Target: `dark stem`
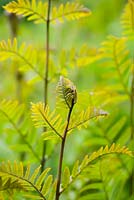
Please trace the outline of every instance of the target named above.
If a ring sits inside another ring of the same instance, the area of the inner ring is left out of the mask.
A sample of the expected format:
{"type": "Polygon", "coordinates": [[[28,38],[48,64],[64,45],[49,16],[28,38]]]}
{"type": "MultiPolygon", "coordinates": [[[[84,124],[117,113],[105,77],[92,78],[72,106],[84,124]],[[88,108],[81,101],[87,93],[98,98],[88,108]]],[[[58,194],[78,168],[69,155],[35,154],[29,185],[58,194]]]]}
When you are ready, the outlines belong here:
{"type": "Polygon", "coordinates": [[[69,125],[70,119],[74,104],[74,102],[72,102],[72,106],[70,107],[67,119],[67,122],[64,132],[61,145],[60,152],[59,162],[58,173],[57,183],[56,194],[55,200],[59,200],[60,192],[60,186],[61,180],[62,168],[63,158],[65,145],[66,139],[67,134],[69,125]]]}
{"type": "MultiPolygon", "coordinates": [[[[131,132],[131,138],[132,148],[134,144],[134,67],[133,65],[132,72],[132,79],[131,88],[130,103],[130,116],[131,132]]],[[[130,179],[130,181],[131,187],[130,193],[133,197],[134,189],[134,163],[132,159],[132,173],[130,179]]],[[[132,150],[134,150],[133,148],[132,150]]]]}
{"type": "MultiPolygon", "coordinates": [[[[46,61],[45,68],[44,83],[44,107],[46,107],[48,99],[48,79],[49,63],[49,49],[50,43],[49,39],[50,33],[50,16],[51,4],[51,0],[48,0],[48,10],[47,14],[46,27],[46,61]]],[[[43,146],[42,156],[41,163],[41,172],[43,172],[45,164],[45,160],[46,148],[46,141],[44,141],[43,146]]],[[[44,128],[44,133],[46,130],[46,128],[44,128]]]]}

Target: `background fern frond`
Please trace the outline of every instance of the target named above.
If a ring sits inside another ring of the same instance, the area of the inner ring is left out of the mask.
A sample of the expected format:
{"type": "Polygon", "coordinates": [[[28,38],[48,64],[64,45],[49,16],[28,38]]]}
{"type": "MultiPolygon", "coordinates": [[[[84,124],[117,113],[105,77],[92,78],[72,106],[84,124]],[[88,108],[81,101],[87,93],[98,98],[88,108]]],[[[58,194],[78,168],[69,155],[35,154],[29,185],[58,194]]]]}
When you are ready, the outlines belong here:
{"type": "Polygon", "coordinates": [[[77,94],[75,85],[68,79],[63,77],[64,76],[61,76],[59,82],[57,86],[56,93],[57,91],[57,105],[62,106],[62,102],[66,107],[71,108],[73,103],[74,104],[75,104],[77,100],[77,94]]]}
{"type": "Polygon", "coordinates": [[[126,147],[125,146],[121,147],[120,145],[116,145],[113,143],[110,147],[106,146],[105,147],[101,147],[98,151],[94,152],[90,155],[88,156],[87,154],[80,164],[79,165],[79,161],[76,161],[72,170],[72,175],[69,169],[66,169],[70,172],[67,174],[71,174],[70,178],[67,178],[67,180],[66,185],[64,182],[64,186],[66,186],[62,188],[61,193],[67,189],[78,177],[78,176],[82,175],[82,172],[83,174],[85,170],[91,167],[93,172],[92,163],[94,167],[94,163],[99,159],[109,154],[122,154],[127,155],[131,157],[132,156],[132,152],[126,147]]]}
{"type": "MultiPolygon", "coordinates": [[[[17,0],[17,2],[13,1],[4,6],[4,9],[8,11],[8,12],[15,13],[18,15],[23,15],[21,16],[27,17],[28,20],[33,21],[36,23],[46,23],[47,19],[47,14],[48,4],[46,3],[40,2],[42,1],[38,2],[35,0],[30,1],[28,0],[17,0]]],[[[61,4],[58,8],[54,6],[52,9],[50,18],[50,22],[54,23],[57,22],[63,22],[65,19],[71,21],[69,20],[73,20],[88,16],[91,14],[91,11],[83,6],[77,3],[73,3],[67,2],[65,5],[61,4]]]]}
{"type": "Polygon", "coordinates": [[[134,2],[133,0],[129,0],[124,10],[124,12],[121,19],[121,23],[123,27],[123,35],[127,36],[130,40],[133,40],[134,38],[134,2]]]}
{"type": "MultiPolygon", "coordinates": [[[[107,78],[112,77],[114,77],[116,81],[114,82],[117,83],[117,79],[120,84],[120,90],[122,90],[126,93],[125,94],[129,95],[129,89],[130,91],[129,84],[129,80],[131,72],[131,61],[129,53],[129,49],[128,51],[126,47],[127,42],[127,38],[121,37],[123,38],[118,38],[110,35],[106,41],[102,43],[102,48],[99,50],[103,53],[102,54],[101,58],[106,60],[104,62],[103,60],[103,65],[104,65],[112,69],[113,72],[109,74],[107,72],[107,78]]],[[[118,85],[117,88],[118,89],[119,89],[118,85]]]]}
{"type": "Polygon", "coordinates": [[[19,102],[18,101],[6,100],[2,100],[4,101],[0,102],[0,118],[5,119],[5,121],[12,125],[13,128],[18,134],[22,139],[22,140],[26,146],[27,146],[30,151],[35,157],[37,160],[41,160],[40,159],[38,155],[34,150],[31,144],[27,139],[26,136],[28,135],[30,128],[25,125],[29,123],[29,125],[30,125],[29,121],[27,117],[25,117],[25,108],[23,104],[19,104],[19,102]]]}
{"type": "MultiPolygon", "coordinates": [[[[38,199],[42,199],[46,200],[45,196],[47,195],[51,187],[52,181],[52,176],[47,174],[50,170],[50,168],[46,168],[40,175],[40,167],[36,168],[32,174],[31,173],[30,169],[30,165],[27,166],[25,171],[23,164],[22,166],[22,163],[17,164],[15,161],[13,165],[9,162],[7,163],[2,163],[0,166],[0,176],[6,181],[7,181],[9,188],[10,190],[10,188],[15,182],[18,183],[20,187],[16,188],[21,190],[28,191],[31,193],[34,191],[37,195],[36,194],[36,199],[38,196],[38,199]],[[49,183],[49,188],[48,185],[48,181],[49,183]],[[42,184],[43,182],[43,186],[42,188],[42,184]],[[51,179],[51,183],[50,181],[51,179]]],[[[15,183],[14,186],[15,188],[15,183]]]]}
{"type": "Polygon", "coordinates": [[[13,43],[9,38],[8,41],[1,41],[0,44],[0,60],[2,61],[7,59],[11,59],[14,60],[19,61],[19,65],[18,68],[23,71],[27,71],[26,72],[31,70],[32,71],[42,80],[43,78],[42,72],[40,68],[39,67],[40,63],[38,62],[39,60],[37,51],[31,46],[30,45],[28,46],[27,47],[25,43],[22,43],[19,47],[17,40],[15,39],[14,38],[13,43]]]}
{"type": "Polygon", "coordinates": [[[15,13],[18,15],[24,15],[22,16],[27,17],[27,19],[31,21],[31,20],[35,22],[36,23],[43,23],[45,22],[46,24],[46,19],[48,4],[46,3],[41,2],[41,0],[38,4],[36,0],[28,1],[30,0],[17,0],[17,2],[13,1],[4,6],[4,9],[8,11],[8,12],[15,13]]]}
{"type": "Polygon", "coordinates": [[[58,7],[60,8],[53,7],[52,9],[51,16],[51,22],[55,23],[56,22],[64,22],[64,20],[68,20],[69,21],[78,19],[84,17],[91,15],[91,11],[87,8],[86,8],[82,5],[78,4],[80,3],[74,2],[67,2],[66,4],[62,4],[58,7]]]}
{"type": "Polygon", "coordinates": [[[39,102],[41,103],[34,104],[32,103],[31,111],[32,113],[32,120],[33,120],[36,127],[46,127],[48,128],[47,133],[46,131],[44,135],[43,133],[43,137],[45,140],[50,139],[58,139],[58,137],[62,138],[61,134],[63,133],[64,127],[62,121],[62,119],[59,114],[57,116],[54,109],[53,113],[52,111],[51,113],[48,104],[45,108],[44,103],[39,102]]]}

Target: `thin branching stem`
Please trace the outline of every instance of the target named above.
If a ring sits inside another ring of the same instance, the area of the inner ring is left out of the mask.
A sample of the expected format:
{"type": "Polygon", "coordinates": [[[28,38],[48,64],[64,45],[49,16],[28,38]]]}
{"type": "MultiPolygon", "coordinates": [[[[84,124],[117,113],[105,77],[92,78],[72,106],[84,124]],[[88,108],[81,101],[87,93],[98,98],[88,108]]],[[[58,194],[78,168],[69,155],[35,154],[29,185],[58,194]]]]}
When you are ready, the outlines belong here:
{"type": "MultiPolygon", "coordinates": [[[[44,83],[44,107],[46,107],[48,99],[48,80],[49,64],[49,51],[50,47],[49,49],[50,43],[49,39],[50,37],[50,16],[51,4],[51,0],[48,0],[48,9],[46,23],[46,61],[45,68],[44,83]]],[[[42,154],[41,167],[41,172],[43,172],[45,164],[45,160],[46,148],[46,141],[44,141],[42,154]]],[[[46,128],[44,128],[44,133],[46,130],[46,128]]]]}
{"type": "MultiPolygon", "coordinates": [[[[131,131],[131,142],[133,147],[134,141],[134,63],[132,63],[132,75],[131,88],[130,103],[130,117],[131,131]]],[[[134,174],[133,159],[132,161],[132,173],[130,178],[131,182],[131,190],[130,192],[133,197],[134,189],[134,174]]]]}
{"type": "Polygon", "coordinates": [[[62,169],[63,158],[65,145],[66,139],[67,134],[70,121],[71,114],[73,109],[74,104],[72,101],[72,106],[70,108],[68,113],[67,122],[64,132],[61,145],[60,152],[59,162],[58,173],[57,183],[56,194],[55,200],[59,200],[60,192],[60,185],[61,181],[62,169]]]}

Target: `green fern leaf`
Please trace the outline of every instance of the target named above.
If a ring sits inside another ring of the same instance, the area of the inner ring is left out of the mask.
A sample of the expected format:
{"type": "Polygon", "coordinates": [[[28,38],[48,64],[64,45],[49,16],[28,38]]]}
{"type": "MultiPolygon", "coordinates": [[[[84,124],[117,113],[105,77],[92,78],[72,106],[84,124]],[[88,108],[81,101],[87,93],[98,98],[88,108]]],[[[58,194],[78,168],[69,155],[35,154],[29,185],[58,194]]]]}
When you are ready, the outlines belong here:
{"type": "MultiPolygon", "coordinates": [[[[129,95],[129,91],[130,89],[128,83],[129,83],[129,79],[131,72],[131,68],[130,66],[132,65],[130,57],[129,52],[126,47],[127,41],[127,39],[123,37],[124,38],[118,38],[113,36],[109,36],[111,37],[108,37],[108,40],[102,43],[102,47],[100,50],[102,53],[101,58],[105,58],[106,62],[106,65],[110,67],[112,72],[114,73],[109,75],[115,78],[117,83],[117,79],[121,86],[120,90],[124,89],[122,90],[127,94],[125,95],[129,95]],[[113,70],[114,69],[116,70],[113,70]]],[[[117,89],[119,88],[117,85],[117,89]]]]}
{"type": "Polygon", "coordinates": [[[68,167],[65,167],[62,178],[62,186],[63,188],[67,187],[68,183],[69,185],[70,179],[70,171],[68,167]]]}
{"type": "MultiPolygon", "coordinates": [[[[21,16],[27,17],[28,20],[33,21],[36,23],[46,23],[47,19],[48,4],[46,3],[42,3],[41,1],[37,2],[36,0],[28,1],[30,0],[17,0],[17,2],[13,1],[4,6],[4,9],[8,11],[8,12],[15,13],[18,15],[23,15],[21,16]]],[[[54,7],[53,6],[50,16],[50,22],[54,23],[58,21],[59,22],[63,22],[64,20],[65,19],[71,21],[69,20],[73,20],[88,16],[91,14],[91,11],[83,6],[77,3],[72,3],[68,2],[64,5],[62,4],[58,7],[60,8],[54,7]]]]}
{"type": "Polygon", "coordinates": [[[69,131],[70,131],[76,128],[80,129],[79,130],[83,127],[87,128],[89,121],[90,120],[96,118],[103,117],[108,115],[108,113],[100,109],[92,108],[89,106],[86,110],[80,111],[82,112],[78,114],[79,118],[76,119],[76,113],[73,115],[72,116],[69,126],[68,132],[69,131]]]}
{"type": "Polygon", "coordinates": [[[30,45],[28,46],[24,43],[21,44],[19,48],[18,43],[16,39],[13,40],[13,43],[10,39],[6,42],[7,41],[1,41],[0,44],[0,60],[2,61],[10,58],[10,59],[19,61],[19,69],[26,72],[30,71],[30,70],[34,72],[37,77],[38,75],[39,80],[42,80],[43,78],[42,73],[42,69],[39,68],[40,64],[38,61],[41,59],[37,57],[39,56],[36,50],[31,46],[30,45]]]}
{"type": "Polygon", "coordinates": [[[44,195],[45,197],[47,195],[51,187],[51,185],[53,181],[53,176],[51,175],[49,175],[45,181],[43,187],[41,191],[44,195]]]}
{"type": "Polygon", "coordinates": [[[75,167],[76,168],[75,172],[75,176],[74,174],[72,175],[71,176],[70,183],[69,181],[68,185],[61,190],[61,193],[66,190],[69,186],[70,185],[74,182],[79,175],[83,175],[82,174],[84,171],[86,169],[96,162],[99,158],[103,157],[109,154],[122,154],[132,157],[132,152],[126,147],[125,146],[121,147],[119,146],[121,145],[117,145],[113,144],[110,147],[106,146],[103,148],[102,146],[97,152],[93,152],[89,157],[87,154],[79,166],[75,163],[74,167],[73,168],[75,167]]]}
{"type": "Polygon", "coordinates": [[[17,2],[13,1],[9,3],[5,6],[4,5],[4,9],[8,11],[8,12],[15,13],[18,15],[24,15],[22,16],[27,17],[27,19],[31,21],[31,20],[35,22],[36,23],[43,23],[45,22],[46,24],[46,18],[47,14],[48,4],[46,3],[42,3],[41,0],[38,4],[36,0],[28,1],[30,0],[17,0],[17,2]]]}
{"type": "Polygon", "coordinates": [[[10,162],[7,163],[2,163],[0,166],[0,177],[2,177],[2,179],[0,179],[1,183],[6,191],[6,189],[18,189],[24,191],[29,191],[29,194],[31,197],[32,193],[32,192],[36,192],[37,195],[35,197],[39,199],[43,199],[46,200],[46,196],[49,192],[53,179],[52,175],[48,175],[48,173],[50,170],[50,168],[45,169],[40,176],[40,167],[38,167],[31,175],[30,168],[30,164],[26,169],[26,171],[23,175],[24,168],[22,164],[23,163],[17,164],[18,163],[14,162],[13,167],[10,162]],[[43,184],[43,189],[42,186],[42,182],[43,184]],[[3,181],[4,179],[4,182],[1,182],[3,181]],[[47,176],[47,178],[45,177],[47,176]],[[46,181],[45,179],[46,178],[46,181]],[[4,183],[4,186],[3,184],[4,183]]]}
{"type": "Polygon", "coordinates": [[[129,38],[131,40],[133,40],[134,38],[134,2],[133,0],[129,0],[126,6],[123,14],[121,19],[121,23],[123,27],[123,34],[129,38]]]}
{"type": "Polygon", "coordinates": [[[62,21],[67,20],[69,21],[78,19],[84,17],[91,15],[91,11],[78,3],[74,2],[67,2],[65,5],[63,4],[60,5],[59,8],[54,7],[52,8],[51,17],[51,22],[55,23],[58,22],[64,22],[62,21]]]}
{"type": "Polygon", "coordinates": [[[75,85],[68,79],[61,76],[59,82],[57,86],[57,105],[60,106],[62,105],[62,103],[69,108],[71,108],[73,103],[74,104],[75,104],[77,100],[77,94],[75,85]]]}
{"type": "Polygon", "coordinates": [[[46,136],[48,139],[55,138],[53,139],[57,138],[58,140],[58,137],[62,138],[61,134],[63,129],[62,119],[59,114],[57,116],[55,112],[56,111],[54,111],[50,113],[50,110],[48,104],[45,108],[43,103],[39,103],[35,104],[32,103],[31,112],[32,110],[32,120],[33,120],[36,127],[47,127],[49,132],[50,133],[46,132],[44,133],[48,135],[47,136],[43,134],[43,138],[44,136],[46,140],[46,136]],[[56,137],[50,137],[50,134],[51,132],[55,134],[56,137]]]}
{"type": "Polygon", "coordinates": [[[19,135],[30,151],[35,157],[37,160],[41,160],[40,159],[38,155],[34,150],[32,146],[28,141],[26,137],[26,134],[27,136],[29,131],[27,126],[26,128],[25,125],[27,123],[29,123],[29,119],[26,117],[25,116],[25,108],[23,104],[19,104],[19,102],[17,101],[8,100],[4,100],[0,102],[0,117],[4,118],[5,120],[11,124],[13,128],[19,135]]]}
{"type": "Polygon", "coordinates": [[[54,200],[55,198],[56,191],[57,181],[55,181],[51,187],[51,189],[48,197],[47,200],[54,200]]]}

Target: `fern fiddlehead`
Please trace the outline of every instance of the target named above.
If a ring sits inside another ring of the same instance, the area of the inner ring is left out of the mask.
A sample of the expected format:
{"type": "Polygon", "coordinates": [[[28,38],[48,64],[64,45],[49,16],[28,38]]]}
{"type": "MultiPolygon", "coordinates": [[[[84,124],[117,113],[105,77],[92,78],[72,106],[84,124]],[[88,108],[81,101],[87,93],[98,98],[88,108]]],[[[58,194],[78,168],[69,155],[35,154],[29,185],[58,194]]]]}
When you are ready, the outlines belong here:
{"type": "Polygon", "coordinates": [[[64,100],[66,105],[68,106],[69,110],[67,118],[67,121],[63,136],[60,150],[59,164],[58,171],[58,178],[57,182],[56,195],[55,200],[59,200],[60,192],[60,185],[61,181],[62,167],[63,157],[65,145],[66,139],[67,134],[70,121],[72,111],[75,103],[76,103],[77,99],[77,95],[76,88],[73,83],[69,80],[63,77],[60,77],[60,79],[57,90],[59,91],[61,99],[63,99],[64,100]]]}

